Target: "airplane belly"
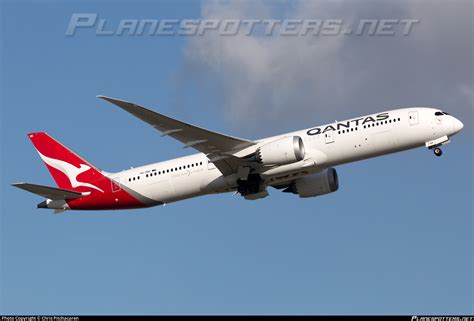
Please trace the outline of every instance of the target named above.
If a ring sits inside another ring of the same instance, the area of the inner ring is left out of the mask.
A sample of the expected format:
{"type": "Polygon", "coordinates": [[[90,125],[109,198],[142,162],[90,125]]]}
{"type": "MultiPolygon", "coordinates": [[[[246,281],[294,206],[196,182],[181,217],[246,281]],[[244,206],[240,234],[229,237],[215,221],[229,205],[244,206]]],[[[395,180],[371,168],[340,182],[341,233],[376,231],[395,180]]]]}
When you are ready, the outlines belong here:
{"type": "Polygon", "coordinates": [[[371,141],[370,143],[373,151],[377,154],[386,152],[397,148],[397,142],[393,134],[392,130],[388,130],[386,131],[379,132],[371,135],[371,141]]]}
{"type": "Polygon", "coordinates": [[[165,202],[173,202],[194,197],[206,194],[208,193],[202,189],[203,181],[206,177],[206,170],[201,169],[196,171],[186,171],[171,178],[168,183],[171,187],[172,193],[166,195],[165,202]]]}
{"type": "Polygon", "coordinates": [[[175,190],[169,179],[168,179],[160,181],[156,182],[155,182],[148,185],[147,188],[148,193],[151,198],[165,203],[174,198],[175,194],[175,190]]]}

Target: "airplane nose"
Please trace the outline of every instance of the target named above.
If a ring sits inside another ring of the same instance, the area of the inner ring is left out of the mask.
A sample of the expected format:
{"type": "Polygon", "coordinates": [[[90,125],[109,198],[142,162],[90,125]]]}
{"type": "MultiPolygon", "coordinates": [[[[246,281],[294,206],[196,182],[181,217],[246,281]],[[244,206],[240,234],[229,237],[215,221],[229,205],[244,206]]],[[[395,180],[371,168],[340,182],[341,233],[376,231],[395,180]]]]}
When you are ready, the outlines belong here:
{"type": "Polygon", "coordinates": [[[453,118],[453,128],[455,133],[457,133],[462,130],[463,126],[464,127],[462,122],[459,120],[455,118],[453,118]]]}

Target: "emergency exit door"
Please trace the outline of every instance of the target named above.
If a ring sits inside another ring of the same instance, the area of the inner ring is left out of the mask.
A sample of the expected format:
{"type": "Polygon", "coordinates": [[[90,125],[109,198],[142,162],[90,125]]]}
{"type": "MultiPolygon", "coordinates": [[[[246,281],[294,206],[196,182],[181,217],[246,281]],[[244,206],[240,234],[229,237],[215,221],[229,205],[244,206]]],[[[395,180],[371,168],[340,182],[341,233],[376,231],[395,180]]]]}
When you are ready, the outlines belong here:
{"type": "Polygon", "coordinates": [[[117,192],[121,190],[120,183],[120,179],[121,178],[117,177],[111,180],[112,188],[112,192],[117,192]]]}
{"type": "Polygon", "coordinates": [[[418,112],[419,111],[413,111],[408,113],[409,119],[409,124],[412,125],[417,125],[419,123],[418,112]]]}
{"type": "Polygon", "coordinates": [[[324,133],[325,139],[326,144],[333,143],[334,141],[334,135],[332,130],[331,130],[329,131],[328,131],[324,133]]]}

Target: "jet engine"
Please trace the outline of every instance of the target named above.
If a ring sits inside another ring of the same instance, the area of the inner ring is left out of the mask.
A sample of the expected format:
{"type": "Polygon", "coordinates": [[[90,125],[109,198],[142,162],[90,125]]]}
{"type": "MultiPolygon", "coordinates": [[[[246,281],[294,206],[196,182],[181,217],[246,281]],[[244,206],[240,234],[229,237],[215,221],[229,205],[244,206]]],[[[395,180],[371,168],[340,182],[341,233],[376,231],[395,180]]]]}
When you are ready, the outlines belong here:
{"type": "Polygon", "coordinates": [[[284,165],[300,161],[304,159],[305,154],[305,150],[303,142],[300,136],[288,136],[276,140],[266,144],[258,148],[256,152],[256,160],[260,163],[266,165],[284,165]]]}
{"type": "Polygon", "coordinates": [[[290,193],[297,194],[302,198],[313,197],[322,195],[334,192],[338,190],[339,185],[337,172],[334,168],[330,168],[320,172],[310,175],[302,177],[297,179],[288,187],[282,191],[290,193]]]}

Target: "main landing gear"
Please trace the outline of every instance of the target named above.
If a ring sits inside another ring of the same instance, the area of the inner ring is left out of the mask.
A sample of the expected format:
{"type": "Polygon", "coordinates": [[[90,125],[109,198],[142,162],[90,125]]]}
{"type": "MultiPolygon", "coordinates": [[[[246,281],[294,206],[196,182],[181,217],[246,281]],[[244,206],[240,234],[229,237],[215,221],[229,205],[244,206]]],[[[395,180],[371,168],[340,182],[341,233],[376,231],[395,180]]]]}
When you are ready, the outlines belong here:
{"type": "Polygon", "coordinates": [[[443,152],[442,152],[441,148],[437,147],[436,146],[433,150],[434,154],[438,157],[442,155],[443,152]]]}
{"type": "Polygon", "coordinates": [[[237,190],[245,199],[250,200],[254,200],[265,197],[269,195],[266,189],[266,186],[264,182],[261,178],[259,174],[249,174],[246,180],[239,179],[237,180],[238,186],[237,190]]]}

